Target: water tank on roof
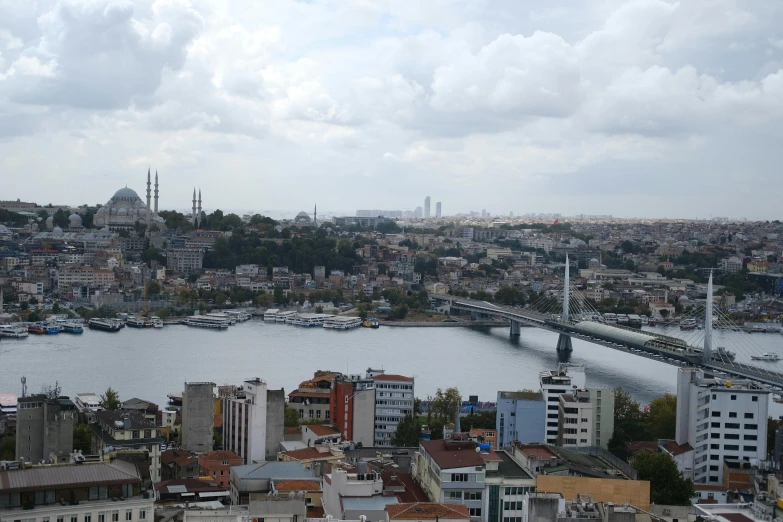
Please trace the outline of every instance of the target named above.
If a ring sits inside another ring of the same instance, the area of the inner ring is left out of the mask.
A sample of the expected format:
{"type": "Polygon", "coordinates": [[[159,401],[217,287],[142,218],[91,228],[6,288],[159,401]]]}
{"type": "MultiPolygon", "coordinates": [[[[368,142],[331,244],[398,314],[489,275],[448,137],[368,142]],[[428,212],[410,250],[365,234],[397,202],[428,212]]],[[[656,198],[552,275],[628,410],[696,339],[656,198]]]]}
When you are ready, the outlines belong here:
{"type": "Polygon", "coordinates": [[[478,446],[481,451],[486,451],[486,452],[490,451],[491,447],[491,445],[489,444],[479,444],[478,446]]]}

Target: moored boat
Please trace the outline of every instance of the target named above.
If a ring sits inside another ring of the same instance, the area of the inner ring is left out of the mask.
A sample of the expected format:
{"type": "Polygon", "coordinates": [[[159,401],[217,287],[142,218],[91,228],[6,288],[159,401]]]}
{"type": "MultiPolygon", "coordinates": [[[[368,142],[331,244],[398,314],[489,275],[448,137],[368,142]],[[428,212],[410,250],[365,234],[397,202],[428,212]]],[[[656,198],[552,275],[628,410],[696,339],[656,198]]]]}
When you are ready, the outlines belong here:
{"type": "Polygon", "coordinates": [[[228,321],[217,317],[213,317],[196,315],[185,318],[184,324],[189,326],[212,329],[227,329],[230,325],[228,321]]]}
{"type": "Polygon", "coordinates": [[[362,321],[359,317],[339,316],[334,316],[326,319],[323,323],[323,328],[327,329],[342,330],[347,330],[359,327],[362,325],[362,321]]]}
{"type": "Polygon", "coordinates": [[[19,325],[2,325],[0,328],[0,337],[11,338],[24,338],[29,336],[28,329],[23,326],[19,325]]]}
{"type": "Polygon", "coordinates": [[[123,326],[121,322],[113,319],[93,318],[88,321],[88,327],[92,329],[104,331],[115,332],[119,331],[123,326]]]}
{"type": "Polygon", "coordinates": [[[146,322],[144,318],[137,316],[132,316],[127,318],[125,322],[126,326],[134,328],[146,328],[146,322]]]}
{"type": "Polygon", "coordinates": [[[760,361],[764,361],[775,362],[780,360],[780,358],[777,354],[765,352],[759,355],[751,355],[751,359],[760,361]]]}
{"type": "Polygon", "coordinates": [[[696,329],[697,325],[695,319],[686,319],[681,322],[679,326],[680,330],[685,330],[687,331],[696,329]]]}
{"type": "Polygon", "coordinates": [[[46,328],[39,323],[34,323],[28,326],[28,332],[37,335],[45,335],[46,333],[46,328]]]}
{"type": "Polygon", "coordinates": [[[153,328],[163,328],[164,324],[162,320],[157,316],[151,316],[149,320],[153,328]]]}

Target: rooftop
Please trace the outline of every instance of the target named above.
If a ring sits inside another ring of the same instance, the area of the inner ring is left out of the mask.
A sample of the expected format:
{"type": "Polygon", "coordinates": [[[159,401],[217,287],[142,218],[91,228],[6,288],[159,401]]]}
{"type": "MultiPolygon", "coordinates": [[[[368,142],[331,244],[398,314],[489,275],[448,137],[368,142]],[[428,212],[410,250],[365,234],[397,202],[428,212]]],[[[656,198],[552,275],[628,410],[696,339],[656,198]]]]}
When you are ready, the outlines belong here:
{"type": "Polygon", "coordinates": [[[386,506],[386,510],[390,519],[410,519],[414,520],[448,518],[463,518],[467,519],[470,517],[468,509],[465,505],[459,504],[445,504],[425,502],[417,502],[415,503],[410,503],[391,505],[386,506]]]}
{"type": "Polygon", "coordinates": [[[476,446],[473,442],[462,443],[452,442],[444,440],[433,440],[429,441],[421,441],[420,444],[441,469],[449,469],[467,467],[484,467],[484,460],[481,455],[474,450],[476,446]]]}
{"type": "Polygon", "coordinates": [[[750,504],[698,504],[694,506],[697,515],[709,516],[711,521],[716,522],[761,522],[766,520],[763,515],[755,515],[750,504]]]}
{"type": "Polygon", "coordinates": [[[144,415],[137,411],[97,411],[95,414],[98,421],[113,427],[117,423],[129,420],[129,424],[128,428],[117,425],[117,429],[145,430],[157,428],[155,423],[145,418],[144,415]]]}
{"type": "Polygon", "coordinates": [[[498,471],[497,475],[510,478],[517,478],[521,477],[526,478],[534,478],[525,469],[520,466],[504,451],[497,451],[495,453],[500,460],[498,467],[498,471]]]}
{"type": "Polygon", "coordinates": [[[397,504],[398,502],[397,498],[393,496],[386,497],[379,495],[375,495],[370,497],[341,497],[341,501],[344,511],[353,511],[384,510],[389,504],[397,504]]]}
{"type": "Polygon", "coordinates": [[[500,399],[522,400],[537,401],[543,401],[543,394],[539,391],[540,392],[528,391],[502,391],[498,393],[500,399]]]}
{"type": "Polygon", "coordinates": [[[275,481],[275,489],[279,491],[321,491],[321,482],[318,480],[314,480],[295,479],[291,480],[275,481]]]}
{"type": "Polygon", "coordinates": [[[539,460],[548,460],[557,456],[550,450],[547,445],[539,444],[527,444],[517,443],[516,446],[525,456],[539,460]]]}
{"type": "Polygon", "coordinates": [[[0,471],[0,490],[6,493],[16,491],[49,489],[96,485],[113,485],[129,483],[139,483],[141,480],[134,464],[118,460],[110,464],[103,463],[48,467],[35,467],[27,469],[0,471]]]}
{"type": "Polygon", "coordinates": [[[299,462],[264,462],[259,463],[233,467],[230,471],[240,479],[274,479],[278,480],[289,479],[311,479],[315,477],[314,473],[310,470],[304,470],[299,462]]]}
{"type": "Polygon", "coordinates": [[[400,375],[392,374],[379,374],[374,377],[373,380],[380,381],[391,381],[410,382],[414,382],[414,378],[400,375]]]}
{"type": "Polygon", "coordinates": [[[331,436],[340,434],[339,430],[331,426],[314,424],[312,425],[307,425],[306,428],[313,432],[316,436],[331,436]]]}

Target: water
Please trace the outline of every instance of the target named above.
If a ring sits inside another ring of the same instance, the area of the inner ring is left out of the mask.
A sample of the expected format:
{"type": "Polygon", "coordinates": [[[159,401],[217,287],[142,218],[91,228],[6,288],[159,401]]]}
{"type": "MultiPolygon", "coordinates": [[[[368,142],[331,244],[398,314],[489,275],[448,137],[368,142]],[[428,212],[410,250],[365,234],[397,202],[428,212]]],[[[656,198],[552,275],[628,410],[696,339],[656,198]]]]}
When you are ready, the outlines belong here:
{"type": "MultiPolygon", "coordinates": [[[[85,392],[103,393],[110,385],[125,399],[137,397],[165,405],[167,393],[182,391],[184,381],[210,381],[219,384],[240,384],[243,379],[257,376],[267,381],[271,389],[283,387],[287,394],[319,369],[362,374],[368,367],[383,368],[389,372],[415,376],[415,394],[424,399],[438,388],[457,386],[463,396],[478,395],[481,401],[494,401],[498,390],[537,389],[539,372],[557,367],[556,334],[533,328],[523,328],[519,339],[510,339],[507,328],[482,329],[382,327],[376,330],[361,328],[344,332],[251,321],[217,331],[174,325],[159,329],[124,329],[117,333],[86,330],[82,335],[30,336],[23,340],[3,339],[0,343],[0,392],[21,393],[20,377],[26,376],[29,394],[39,392],[43,386],[58,381],[65,396],[85,392]]],[[[676,367],[574,339],[570,361],[586,365],[588,386],[609,387],[621,386],[644,405],[666,392],[676,393],[676,367]]],[[[752,334],[752,338],[764,351],[778,352],[783,336],[776,334],[752,334]]],[[[750,335],[720,331],[717,344],[733,348],[732,337],[750,335]]],[[[783,363],[761,363],[783,369],[783,363]]],[[[664,333],[679,335],[675,328],[664,333]]]]}

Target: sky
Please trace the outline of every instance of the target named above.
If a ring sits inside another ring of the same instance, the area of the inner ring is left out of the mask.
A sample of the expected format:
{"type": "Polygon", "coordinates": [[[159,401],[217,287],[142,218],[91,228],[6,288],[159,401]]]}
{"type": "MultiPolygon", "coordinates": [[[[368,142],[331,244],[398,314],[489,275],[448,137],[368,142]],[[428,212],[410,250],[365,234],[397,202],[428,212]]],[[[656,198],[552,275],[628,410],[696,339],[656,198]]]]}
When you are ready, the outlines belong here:
{"type": "Polygon", "coordinates": [[[486,209],[494,215],[535,212],[605,214],[628,217],[715,217],[780,218],[783,145],[783,3],[778,0],[567,0],[316,0],[308,1],[142,0],[36,1],[0,0],[0,198],[63,204],[103,204],[126,183],[144,197],[147,168],[160,173],[161,208],[189,209],[193,186],[201,187],[205,209],[285,211],[319,208],[319,213],[368,209],[414,209],[428,196],[443,203],[444,214],[486,209]]]}

